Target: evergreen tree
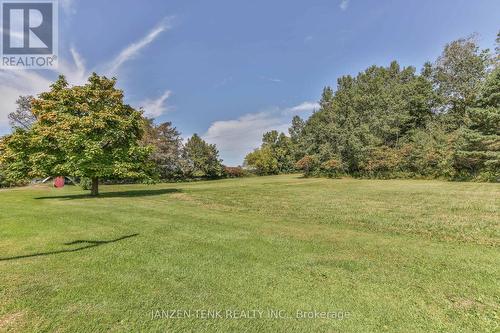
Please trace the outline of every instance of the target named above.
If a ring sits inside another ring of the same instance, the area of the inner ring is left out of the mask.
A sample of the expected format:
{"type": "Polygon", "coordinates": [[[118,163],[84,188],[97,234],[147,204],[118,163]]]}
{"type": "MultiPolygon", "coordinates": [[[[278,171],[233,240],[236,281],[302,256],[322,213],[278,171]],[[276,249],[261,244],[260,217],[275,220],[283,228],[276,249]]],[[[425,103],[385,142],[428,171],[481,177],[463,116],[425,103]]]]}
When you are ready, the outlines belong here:
{"type": "Polygon", "coordinates": [[[456,168],[460,171],[465,171],[465,176],[472,176],[482,180],[500,181],[500,67],[497,67],[489,76],[482,90],[476,107],[468,109],[470,121],[468,127],[463,132],[463,137],[458,140],[457,147],[457,152],[455,158],[456,168]]]}
{"type": "Polygon", "coordinates": [[[184,172],[187,176],[201,177],[214,178],[222,176],[223,172],[223,168],[222,161],[219,157],[219,153],[215,145],[206,143],[203,139],[196,134],[194,134],[187,142],[184,147],[183,154],[183,158],[185,159],[184,172]]]}
{"type": "Polygon", "coordinates": [[[144,135],[141,141],[143,146],[153,146],[153,152],[150,157],[151,161],[155,164],[156,168],[161,179],[168,180],[182,177],[182,140],[179,133],[175,127],[173,127],[171,122],[167,122],[157,125],[150,119],[145,119],[144,128],[144,135]]]}

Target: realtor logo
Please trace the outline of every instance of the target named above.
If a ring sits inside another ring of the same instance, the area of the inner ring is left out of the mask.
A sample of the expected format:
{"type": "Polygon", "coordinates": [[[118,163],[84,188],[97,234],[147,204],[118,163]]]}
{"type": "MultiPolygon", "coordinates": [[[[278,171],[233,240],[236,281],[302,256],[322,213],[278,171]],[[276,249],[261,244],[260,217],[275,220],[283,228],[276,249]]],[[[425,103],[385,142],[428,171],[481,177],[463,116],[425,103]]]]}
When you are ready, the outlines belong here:
{"type": "Polygon", "coordinates": [[[1,21],[2,31],[1,60],[0,67],[3,69],[9,68],[18,69],[44,69],[57,67],[58,36],[57,15],[57,2],[48,0],[42,1],[30,1],[4,0],[2,2],[1,21]]]}

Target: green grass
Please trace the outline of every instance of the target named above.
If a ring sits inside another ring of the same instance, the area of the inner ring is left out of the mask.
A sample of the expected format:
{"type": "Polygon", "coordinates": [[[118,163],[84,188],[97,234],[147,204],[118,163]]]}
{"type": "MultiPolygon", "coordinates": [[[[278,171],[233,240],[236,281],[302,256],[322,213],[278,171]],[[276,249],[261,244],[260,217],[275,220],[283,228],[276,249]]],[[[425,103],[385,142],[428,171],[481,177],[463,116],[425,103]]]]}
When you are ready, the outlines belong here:
{"type": "Polygon", "coordinates": [[[491,332],[498,330],[500,311],[500,230],[499,225],[500,185],[490,184],[402,180],[304,179],[293,175],[178,184],[102,186],[102,198],[88,198],[76,186],[58,190],[47,187],[0,190],[0,331],[115,332],[177,331],[198,332],[491,332]],[[289,318],[271,319],[264,313],[261,319],[152,318],[152,310],[283,310],[289,318]],[[296,310],[344,313],[345,319],[296,319],[296,310]]]}

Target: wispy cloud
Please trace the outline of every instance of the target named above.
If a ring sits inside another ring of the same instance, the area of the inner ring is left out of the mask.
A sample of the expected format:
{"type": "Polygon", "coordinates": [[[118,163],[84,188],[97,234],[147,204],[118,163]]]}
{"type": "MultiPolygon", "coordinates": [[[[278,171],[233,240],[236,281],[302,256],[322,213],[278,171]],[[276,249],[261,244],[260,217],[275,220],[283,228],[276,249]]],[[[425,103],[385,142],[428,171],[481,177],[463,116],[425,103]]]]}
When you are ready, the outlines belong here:
{"type": "Polygon", "coordinates": [[[284,110],[285,114],[286,113],[295,115],[310,112],[312,112],[319,109],[320,105],[318,104],[320,103],[307,101],[293,107],[284,110]]]}
{"type": "MultiPolygon", "coordinates": [[[[161,22],[141,40],[128,46],[112,61],[105,66],[103,70],[87,69],[84,59],[74,46],[70,48],[71,60],[60,58],[58,70],[53,70],[51,74],[61,74],[65,75],[69,83],[75,85],[79,85],[84,84],[92,71],[102,72],[112,77],[125,62],[139,54],[141,50],[155,40],[161,32],[165,31],[170,27],[169,23],[171,19],[166,19],[161,22]]],[[[45,77],[41,71],[16,70],[0,70],[0,132],[6,132],[8,129],[7,115],[15,110],[16,106],[15,102],[20,95],[36,95],[48,89],[52,81],[45,77]]],[[[164,93],[158,100],[151,100],[142,106],[148,107],[151,116],[156,116],[163,113],[167,110],[164,104],[171,93],[164,93]]],[[[72,1],[61,1],[61,6],[68,6],[74,2],[72,1]]]]}
{"type": "Polygon", "coordinates": [[[144,111],[144,115],[150,118],[154,118],[158,117],[167,112],[170,108],[166,104],[167,100],[168,100],[172,93],[170,90],[166,90],[161,96],[156,99],[147,99],[138,104],[142,107],[144,111]]]}
{"type": "Polygon", "coordinates": [[[291,121],[292,115],[299,114],[305,118],[313,111],[319,107],[318,103],[308,102],[304,102],[297,105],[286,108],[274,108],[261,112],[246,114],[236,119],[226,120],[221,120],[213,122],[203,137],[207,142],[216,144],[225,162],[229,165],[237,165],[242,163],[246,154],[259,147],[261,143],[262,135],[266,132],[273,130],[277,130],[286,133],[291,121]]]}
{"type": "Polygon", "coordinates": [[[72,57],[71,62],[61,60],[59,66],[59,73],[64,75],[70,84],[76,85],[80,85],[85,83],[90,73],[86,68],[85,61],[84,59],[76,49],[75,47],[71,47],[70,52],[72,57]]]}
{"type": "Polygon", "coordinates": [[[248,114],[237,119],[217,121],[211,124],[211,125],[203,137],[207,142],[216,144],[225,163],[229,165],[237,165],[242,163],[245,155],[260,145],[261,140],[263,133],[275,129],[282,130],[286,130],[286,125],[282,119],[277,115],[270,112],[260,112],[262,113],[248,114]]]}
{"type": "Polygon", "coordinates": [[[19,70],[0,70],[0,131],[7,132],[8,124],[7,117],[9,113],[14,111],[16,107],[15,101],[22,95],[35,95],[48,88],[51,82],[36,72],[19,70]]]}
{"type": "Polygon", "coordinates": [[[346,11],[349,5],[350,1],[351,0],[341,0],[341,2],[339,6],[341,10],[345,11],[345,9],[346,11]]]}
{"type": "Polygon", "coordinates": [[[126,62],[130,60],[135,58],[140,52],[143,49],[151,43],[163,32],[171,28],[171,24],[170,23],[172,19],[171,17],[164,19],[144,37],[138,41],[131,44],[119,53],[117,57],[109,64],[109,68],[107,70],[107,75],[115,75],[121,66],[126,62]]]}
{"type": "Polygon", "coordinates": [[[264,80],[276,83],[281,83],[282,81],[281,79],[268,77],[264,76],[259,77],[264,80]]]}

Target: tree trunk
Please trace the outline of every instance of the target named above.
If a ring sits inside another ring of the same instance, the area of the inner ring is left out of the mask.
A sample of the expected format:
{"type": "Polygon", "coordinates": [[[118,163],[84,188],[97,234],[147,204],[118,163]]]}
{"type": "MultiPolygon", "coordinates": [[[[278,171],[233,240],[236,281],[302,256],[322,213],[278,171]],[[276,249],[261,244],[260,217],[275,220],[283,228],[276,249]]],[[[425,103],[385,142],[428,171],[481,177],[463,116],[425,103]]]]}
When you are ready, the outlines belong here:
{"type": "Polygon", "coordinates": [[[99,193],[98,188],[99,183],[98,178],[99,177],[94,177],[92,178],[92,182],[91,195],[94,196],[98,196],[99,193]]]}

